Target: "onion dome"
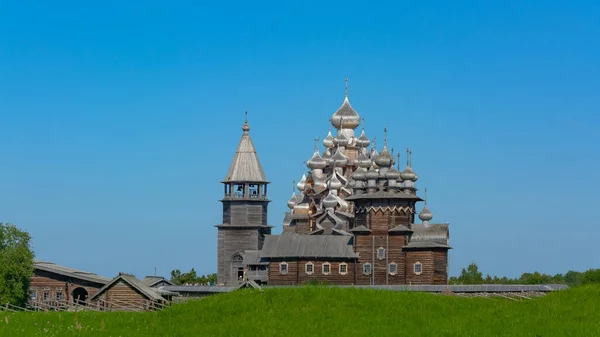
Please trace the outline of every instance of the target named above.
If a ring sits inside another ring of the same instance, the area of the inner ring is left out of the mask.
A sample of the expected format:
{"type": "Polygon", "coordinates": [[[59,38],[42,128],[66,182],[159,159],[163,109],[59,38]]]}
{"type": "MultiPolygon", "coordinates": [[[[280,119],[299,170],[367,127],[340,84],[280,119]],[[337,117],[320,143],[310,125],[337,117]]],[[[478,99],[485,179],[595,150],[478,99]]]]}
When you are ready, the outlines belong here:
{"type": "Polygon", "coordinates": [[[326,167],[327,166],[327,162],[319,155],[319,150],[315,148],[315,151],[312,157],[308,160],[307,165],[311,170],[316,169],[322,169],[326,167]]]}
{"type": "Polygon", "coordinates": [[[349,142],[350,144],[350,139],[347,138],[342,132],[338,133],[334,140],[334,144],[341,146],[348,146],[349,142]]]}
{"type": "Polygon", "coordinates": [[[379,153],[376,148],[376,147],[373,146],[371,150],[370,156],[371,160],[375,160],[376,158],[379,154],[379,153]]]}
{"type": "Polygon", "coordinates": [[[358,167],[367,168],[372,164],[371,159],[369,159],[362,151],[357,158],[356,157],[355,162],[358,167]]]}
{"type": "Polygon", "coordinates": [[[342,167],[346,165],[348,161],[348,160],[347,156],[343,153],[343,151],[338,148],[335,153],[331,158],[331,162],[334,166],[338,167],[342,167]]]}
{"type": "Polygon", "coordinates": [[[428,208],[426,204],[423,209],[421,211],[418,216],[422,221],[427,222],[425,221],[430,221],[433,217],[432,213],[431,212],[428,208]]]}
{"type": "Polygon", "coordinates": [[[366,180],[365,171],[363,168],[359,168],[355,170],[351,176],[352,179],[355,180],[362,181],[366,180]]]}
{"type": "Polygon", "coordinates": [[[363,127],[360,137],[356,140],[356,146],[366,148],[364,147],[368,147],[370,144],[370,140],[366,137],[365,132],[363,127]]]}
{"type": "Polygon", "coordinates": [[[339,190],[342,186],[343,188],[343,183],[337,178],[337,174],[338,173],[334,172],[328,183],[328,188],[332,190],[339,190]]]}
{"type": "Polygon", "coordinates": [[[371,167],[368,171],[367,171],[365,175],[367,180],[376,180],[379,176],[379,175],[376,169],[372,166],[371,167]]]}
{"type": "Polygon", "coordinates": [[[401,172],[400,176],[403,181],[414,181],[416,175],[413,171],[411,167],[407,166],[404,171],[401,172]]]}
{"type": "Polygon", "coordinates": [[[418,180],[418,176],[413,170],[414,175],[413,182],[416,182],[418,180]]]}
{"type": "Polygon", "coordinates": [[[377,156],[376,156],[374,160],[376,164],[380,167],[392,167],[395,162],[395,161],[392,155],[388,151],[386,146],[384,144],[384,146],[381,153],[377,156]]]}
{"type": "Polygon", "coordinates": [[[392,166],[391,166],[386,173],[386,178],[392,180],[397,180],[400,178],[401,174],[392,166]]]}
{"type": "Polygon", "coordinates": [[[333,148],[334,146],[334,138],[331,133],[331,130],[329,130],[328,134],[326,137],[323,141],[323,145],[327,148],[333,148]]]}
{"type": "Polygon", "coordinates": [[[322,206],[326,208],[333,208],[337,206],[338,205],[338,201],[333,195],[330,190],[328,195],[322,200],[322,206]]]}
{"type": "Polygon", "coordinates": [[[291,198],[288,200],[287,204],[288,208],[293,209],[296,204],[296,195],[297,194],[293,193],[291,198]]]}
{"type": "Polygon", "coordinates": [[[354,129],[359,126],[360,122],[360,117],[356,111],[352,108],[350,104],[347,96],[346,96],[342,105],[333,115],[331,119],[332,125],[337,129],[343,128],[348,129],[354,129]]]}
{"type": "Polygon", "coordinates": [[[306,187],[306,183],[307,179],[306,174],[305,176],[304,172],[301,179],[296,186],[300,191],[304,191],[305,187],[306,187]]]}

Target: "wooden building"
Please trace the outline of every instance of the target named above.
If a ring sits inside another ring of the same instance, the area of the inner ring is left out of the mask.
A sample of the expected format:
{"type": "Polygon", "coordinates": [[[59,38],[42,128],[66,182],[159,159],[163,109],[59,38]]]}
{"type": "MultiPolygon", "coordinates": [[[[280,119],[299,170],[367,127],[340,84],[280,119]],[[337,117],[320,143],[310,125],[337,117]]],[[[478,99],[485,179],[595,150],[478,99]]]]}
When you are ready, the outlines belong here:
{"type": "MultiPolygon", "coordinates": [[[[255,251],[262,249],[265,235],[271,234],[271,227],[267,223],[267,210],[269,201],[267,197],[267,188],[268,182],[264,173],[249,133],[250,128],[247,119],[242,127],[243,133],[236,152],[232,161],[228,172],[223,182],[224,188],[224,195],[222,200],[223,212],[222,224],[217,225],[218,231],[218,261],[217,284],[222,285],[240,285],[244,280],[244,272],[247,266],[244,265],[244,252],[248,250],[255,251]]],[[[256,266],[252,268],[263,268],[256,266]]]]}
{"type": "Polygon", "coordinates": [[[123,310],[137,310],[141,309],[146,310],[154,308],[161,308],[171,301],[172,297],[175,293],[156,288],[152,288],[137,278],[133,275],[124,273],[119,273],[119,275],[110,281],[93,295],[89,300],[91,306],[102,308],[106,306],[116,306],[123,310]]]}
{"type": "Polygon", "coordinates": [[[40,261],[34,261],[34,273],[30,281],[30,305],[42,304],[55,305],[58,303],[84,303],[91,296],[95,294],[110,281],[110,279],[96,274],[74,269],[48,262],[40,261]]]}
{"type": "Polygon", "coordinates": [[[270,235],[270,228],[266,224],[266,180],[248,133],[247,120],[243,127],[244,133],[225,182],[225,197],[223,201],[223,225],[219,225],[219,281],[229,285],[233,280],[253,279],[265,276],[251,273],[257,265],[267,266],[267,283],[273,285],[301,284],[313,280],[336,284],[383,285],[419,284],[440,285],[448,283],[449,227],[447,223],[436,224],[430,223],[433,217],[425,199],[418,197],[416,183],[419,178],[412,168],[412,152],[407,148],[405,168],[401,170],[399,152],[395,157],[393,149],[388,148],[386,127],[384,131],[383,147],[379,150],[374,139],[370,142],[363,127],[359,136],[354,131],[360,126],[361,118],[349,103],[346,86],[346,95],[341,106],[331,117],[330,122],[337,132],[334,137],[330,130],[322,143],[322,151],[316,141],[313,155],[306,163],[310,171],[302,176],[287,204],[290,210],[284,217],[282,235],[270,235]],[[247,192],[252,183],[255,187],[254,193],[247,192]],[[418,213],[418,203],[424,201],[424,205],[418,213]],[[416,214],[422,223],[415,223],[416,214]]]}

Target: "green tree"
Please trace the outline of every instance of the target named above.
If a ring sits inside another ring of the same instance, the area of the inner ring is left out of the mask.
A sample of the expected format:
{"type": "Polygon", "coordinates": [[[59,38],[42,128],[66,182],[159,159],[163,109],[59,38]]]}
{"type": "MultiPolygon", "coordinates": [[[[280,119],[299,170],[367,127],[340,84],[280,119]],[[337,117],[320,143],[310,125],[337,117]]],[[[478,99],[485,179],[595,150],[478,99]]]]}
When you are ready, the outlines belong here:
{"type": "Polygon", "coordinates": [[[193,284],[204,284],[215,285],[217,278],[217,274],[210,274],[206,275],[198,276],[194,268],[192,268],[189,272],[183,273],[178,269],[171,271],[171,277],[170,281],[176,285],[193,284]]]}
{"type": "Polygon", "coordinates": [[[463,268],[460,275],[457,280],[457,284],[483,284],[484,282],[483,274],[478,270],[477,264],[473,261],[467,268],[463,268]]]}
{"type": "Polygon", "coordinates": [[[28,233],[19,229],[15,225],[0,223],[0,304],[4,304],[9,303],[20,306],[24,306],[29,298],[29,293],[30,279],[34,271],[34,254],[30,246],[31,237],[28,233]]]}

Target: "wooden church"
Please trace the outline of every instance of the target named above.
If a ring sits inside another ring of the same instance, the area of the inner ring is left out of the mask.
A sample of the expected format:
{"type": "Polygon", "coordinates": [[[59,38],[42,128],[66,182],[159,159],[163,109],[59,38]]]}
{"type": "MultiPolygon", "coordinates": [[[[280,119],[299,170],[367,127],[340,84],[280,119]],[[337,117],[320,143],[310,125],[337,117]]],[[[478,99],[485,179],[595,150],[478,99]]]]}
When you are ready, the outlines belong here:
{"type": "Polygon", "coordinates": [[[425,201],[417,195],[416,183],[419,177],[412,169],[412,152],[407,150],[405,168],[401,170],[399,152],[396,156],[388,149],[386,129],[382,148],[378,150],[374,140],[370,141],[363,128],[358,136],[357,131],[361,118],[349,103],[347,85],[345,99],[329,121],[336,131],[334,136],[330,131],[322,143],[323,150],[316,143],[313,155],[307,162],[309,173],[303,175],[287,205],[291,210],[285,214],[282,235],[271,235],[271,226],[267,225],[267,187],[268,183],[249,133],[250,129],[247,120],[242,127],[242,137],[224,181],[223,223],[218,226],[218,285],[237,285],[249,278],[260,284],[279,285],[297,285],[312,281],[344,285],[448,284],[449,227],[447,223],[440,224],[430,223],[433,217],[426,202],[418,214],[416,204],[425,201]],[[417,213],[420,223],[415,223],[417,213]]]}

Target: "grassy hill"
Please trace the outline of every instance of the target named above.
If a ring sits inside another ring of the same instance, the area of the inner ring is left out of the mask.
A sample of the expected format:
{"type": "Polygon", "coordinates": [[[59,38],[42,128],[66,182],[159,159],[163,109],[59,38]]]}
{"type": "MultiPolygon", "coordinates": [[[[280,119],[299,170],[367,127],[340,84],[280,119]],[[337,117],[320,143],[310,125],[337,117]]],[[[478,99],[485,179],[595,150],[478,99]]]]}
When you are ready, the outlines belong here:
{"type": "Polygon", "coordinates": [[[0,313],[0,336],[121,336],[126,337],[145,336],[299,336],[538,336],[600,336],[600,287],[588,286],[550,294],[541,298],[520,302],[503,299],[464,298],[413,292],[394,292],[379,290],[315,287],[305,287],[290,289],[272,289],[264,291],[246,290],[215,296],[175,306],[162,312],[140,313],[100,313],[90,312],[68,313],[0,313]]]}

